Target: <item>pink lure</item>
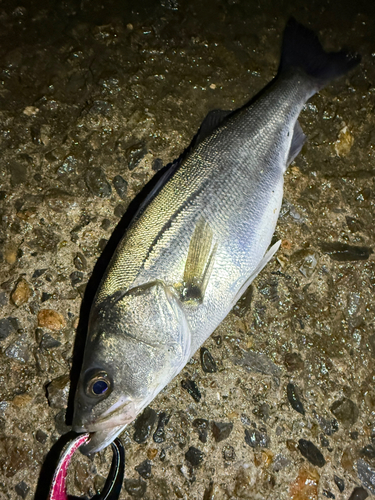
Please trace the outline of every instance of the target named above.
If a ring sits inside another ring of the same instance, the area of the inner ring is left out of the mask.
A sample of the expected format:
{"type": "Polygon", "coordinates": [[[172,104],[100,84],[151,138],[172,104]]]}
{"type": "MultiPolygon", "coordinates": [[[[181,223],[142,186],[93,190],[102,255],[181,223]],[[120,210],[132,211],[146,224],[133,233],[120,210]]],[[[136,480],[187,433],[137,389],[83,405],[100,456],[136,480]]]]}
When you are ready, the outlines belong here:
{"type": "Polygon", "coordinates": [[[55,472],[52,482],[49,495],[48,500],[68,500],[66,488],[66,482],[67,470],[70,462],[74,454],[77,449],[88,441],[90,436],[86,433],[80,435],[70,443],[61,457],[55,472]]]}

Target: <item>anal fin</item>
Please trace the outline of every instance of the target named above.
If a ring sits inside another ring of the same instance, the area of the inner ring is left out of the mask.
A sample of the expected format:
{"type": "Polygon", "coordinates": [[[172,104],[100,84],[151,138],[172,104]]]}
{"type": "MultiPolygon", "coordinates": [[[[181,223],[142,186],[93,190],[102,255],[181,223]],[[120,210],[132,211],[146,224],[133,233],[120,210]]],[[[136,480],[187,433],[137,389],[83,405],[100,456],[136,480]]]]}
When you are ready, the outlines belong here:
{"type": "Polygon", "coordinates": [[[190,242],[187,258],[184,271],[183,282],[183,287],[181,295],[182,300],[186,301],[190,300],[200,302],[202,302],[209,278],[212,272],[215,254],[217,249],[217,244],[213,244],[213,233],[211,228],[202,216],[199,220],[196,226],[190,242]]]}
{"type": "Polygon", "coordinates": [[[293,135],[289,152],[287,161],[287,165],[290,165],[300,152],[306,140],[306,137],[298,121],[299,120],[297,120],[294,127],[293,135]]]}
{"type": "Polygon", "coordinates": [[[252,282],[272,258],[281,245],[281,239],[273,245],[269,249],[265,254],[257,266],[249,277],[244,283],[241,287],[234,299],[232,305],[232,309],[234,306],[241,297],[252,282]]]}

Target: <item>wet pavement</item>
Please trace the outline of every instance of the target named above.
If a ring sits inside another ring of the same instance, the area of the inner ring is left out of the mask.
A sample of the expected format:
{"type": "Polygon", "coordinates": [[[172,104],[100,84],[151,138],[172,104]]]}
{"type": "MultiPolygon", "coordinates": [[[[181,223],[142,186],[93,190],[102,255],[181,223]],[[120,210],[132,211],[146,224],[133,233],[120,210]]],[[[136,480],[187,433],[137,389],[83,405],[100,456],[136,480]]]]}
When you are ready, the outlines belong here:
{"type": "MultiPolygon", "coordinates": [[[[167,499],[357,499],[375,496],[375,323],[374,185],[375,137],[375,8],[361,0],[348,5],[325,2],[269,2],[172,0],[100,3],[84,1],[0,3],[0,264],[0,497],[8,500],[42,498],[47,490],[43,485],[47,454],[70,428],[71,411],[70,378],[75,379],[90,301],[113,248],[137,203],[130,203],[161,167],[178,157],[191,140],[208,110],[240,107],[276,74],[283,28],[290,14],[316,31],[328,51],[348,46],[362,54],[362,64],[347,77],[333,83],[309,101],[299,120],[309,140],[285,176],[285,197],[275,237],[282,239],[282,248],[225,320],[175,380],[152,402],[151,407],[121,435],[126,449],[126,479],[121,498],[167,499]]],[[[74,459],[69,478],[70,494],[91,496],[104,485],[112,456],[109,448],[90,459],[79,454],[74,459]]]]}

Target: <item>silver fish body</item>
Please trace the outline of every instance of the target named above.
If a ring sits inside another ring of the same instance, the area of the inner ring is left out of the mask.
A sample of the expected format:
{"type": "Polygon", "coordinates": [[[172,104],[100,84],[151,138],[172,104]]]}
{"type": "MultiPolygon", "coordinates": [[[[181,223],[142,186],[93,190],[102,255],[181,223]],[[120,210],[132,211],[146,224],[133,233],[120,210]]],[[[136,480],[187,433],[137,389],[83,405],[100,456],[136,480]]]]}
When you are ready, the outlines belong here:
{"type": "Polygon", "coordinates": [[[198,142],[186,157],[166,172],[146,204],[142,206],[117,248],[98,290],[90,315],[89,329],[82,369],[75,402],[74,427],[76,431],[96,432],[86,452],[95,452],[109,444],[180,370],[225,317],[255,277],[278,249],[279,242],[268,250],[276,226],[283,195],[283,175],[288,165],[299,152],[305,139],[297,120],[305,102],[322,86],[335,77],[343,74],[358,63],[358,59],[344,53],[326,54],[312,33],[291,20],[284,35],[283,55],[278,76],[257,98],[235,112],[210,114],[203,124],[198,142]],[[299,55],[294,59],[290,54],[292,45],[303,38],[314,46],[312,50],[320,62],[305,68],[299,55]],[[215,122],[213,129],[208,132],[210,122],[215,122]]]}

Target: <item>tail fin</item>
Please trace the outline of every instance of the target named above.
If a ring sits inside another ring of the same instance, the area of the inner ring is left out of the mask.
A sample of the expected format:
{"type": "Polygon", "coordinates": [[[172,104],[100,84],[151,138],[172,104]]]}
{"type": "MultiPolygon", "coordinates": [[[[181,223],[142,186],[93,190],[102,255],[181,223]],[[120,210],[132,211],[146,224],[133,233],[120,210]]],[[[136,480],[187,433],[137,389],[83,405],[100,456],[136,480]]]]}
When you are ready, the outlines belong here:
{"type": "Polygon", "coordinates": [[[283,39],[281,61],[280,60],[279,72],[292,68],[300,68],[316,80],[316,84],[319,89],[323,87],[332,80],[340,76],[345,74],[359,63],[361,59],[358,54],[352,54],[343,49],[338,52],[325,52],[317,37],[312,31],[298,23],[294,18],[290,18],[285,29],[283,39]]]}

